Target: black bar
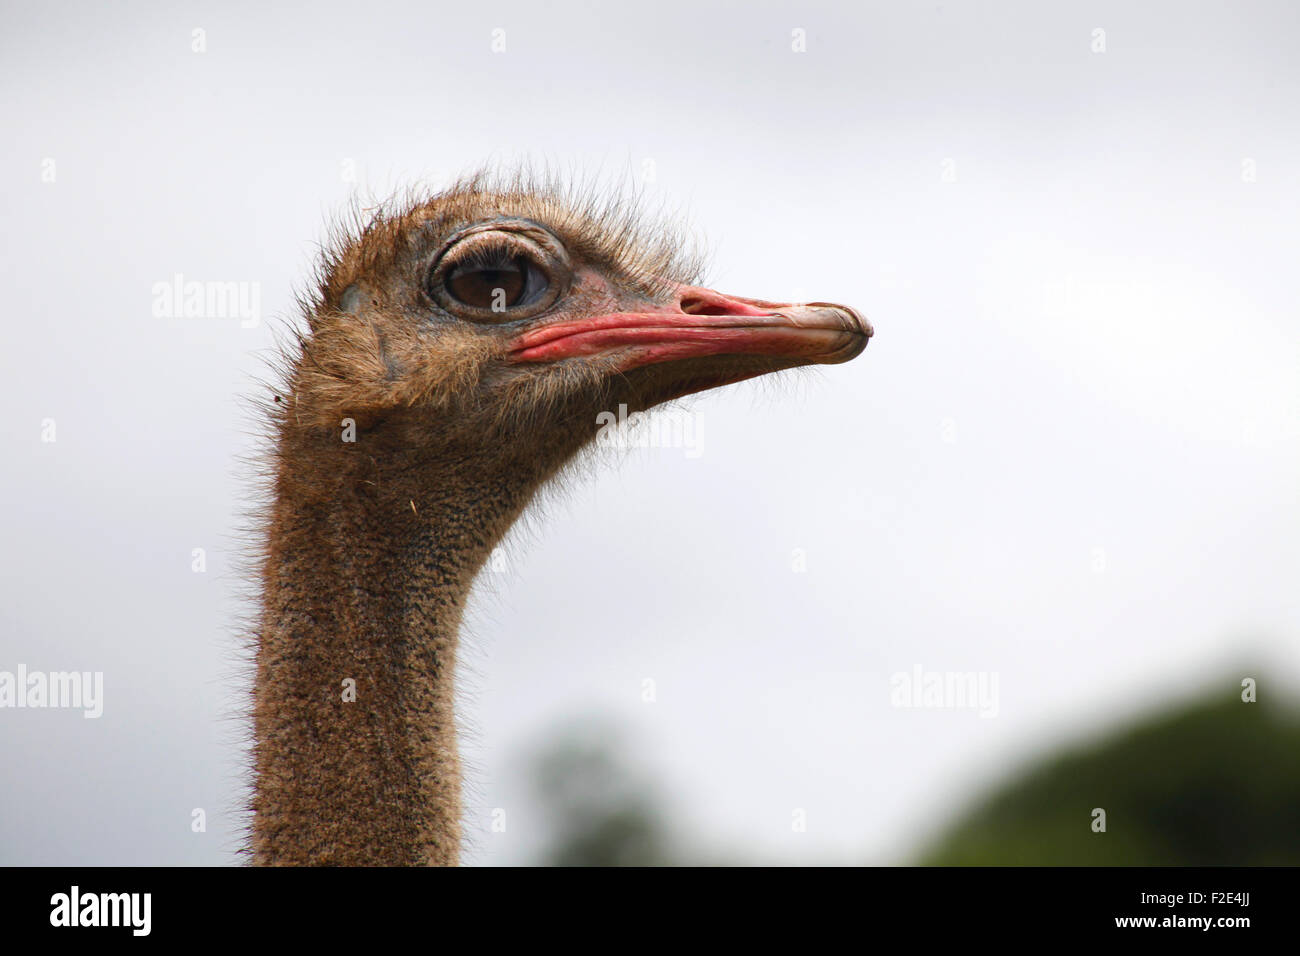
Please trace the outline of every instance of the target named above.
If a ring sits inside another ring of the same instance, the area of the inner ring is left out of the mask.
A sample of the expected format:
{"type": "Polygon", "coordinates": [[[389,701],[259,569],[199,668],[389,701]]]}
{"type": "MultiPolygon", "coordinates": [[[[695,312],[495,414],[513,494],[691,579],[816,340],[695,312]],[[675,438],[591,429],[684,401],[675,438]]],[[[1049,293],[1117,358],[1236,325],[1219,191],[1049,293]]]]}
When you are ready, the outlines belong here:
{"type": "Polygon", "coordinates": [[[156,940],[231,943],[385,938],[391,933],[441,934],[459,926],[469,945],[489,945],[503,933],[535,932],[537,945],[589,938],[617,944],[607,930],[673,945],[666,932],[731,939],[789,931],[819,938],[845,933],[852,948],[899,937],[921,944],[946,939],[992,944],[1016,940],[1132,939],[1180,944],[1196,937],[1226,942],[1294,935],[1295,868],[882,868],[625,869],[616,871],[465,868],[458,870],[119,868],[10,868],[1,911],[6,941],[77,936],[79,942],[156,940]],[[103,894],[149,894],[149,934],[143,935],[144,897],[110,899],[104,913],[119,910],[119,926],[54,926],[51,920],[69,922],[73,886],[78,887],[79,917],[99,919],[103,894]],[[1151,926],[1119,925],[1119,920],[1155,918],[1151,926]],[[1209,917],[1209,928],[1189,923],[1209,917]]]}

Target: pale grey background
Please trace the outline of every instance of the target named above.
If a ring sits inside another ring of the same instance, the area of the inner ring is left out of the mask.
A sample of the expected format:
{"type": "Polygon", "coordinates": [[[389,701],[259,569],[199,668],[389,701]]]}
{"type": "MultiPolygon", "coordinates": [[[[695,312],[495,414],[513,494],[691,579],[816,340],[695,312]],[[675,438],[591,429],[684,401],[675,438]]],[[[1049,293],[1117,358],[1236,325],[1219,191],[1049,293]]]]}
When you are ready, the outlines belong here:
{"type": "Polygon", "coordinates": [[[848,301],[872,317],[879,334],[858,362],[773,383],[752,383],[692,401],[705,453],[645,449],[567,490],[476,598],[464,676],[472,863],[524,862],[542,839],[520,766],[555,726],[577,718],[622,722],[641,765],[672,795],[672,828],[683,840],[773,861],[902,860],[984,784],[1044,748],[1112,725],[1251,659],[1265,688],[1296,683],[1300,626],[1300,333],[1296,289],[1300,173],[1298,15],[1292,3],[490,4],[369,2],[266,10],[261,3],[5,5],[0,34],[5,330],[0,370],[4,446],[0,666],[105,671],[103,719],[56,711],[0,711],[0,861],[11,863],[232,863],[242,773],[229,628],[242,609],[232,549],[246,490],[234,457],[256,450],[245,409],[273,316],[288,316],[326,222],[359,188],[369,195],[514,156],[641,178],[651,199],[685,209],[714,247],[713,284],[743,296],[848,301]],[[917,667],[998,673],[999,716],[891,708],[889,674],[917,667]],[[191,279],[260,282],[264,321],[154,318],[150,288],[179,272],[191,279]],[[190,832],[192,808],[207,809],[208,833],[190,832]],[[489,832],[491,809],[507,809],[507,832],[489,832]],[[208,573],[190,571],[194,547],[207,548],[208,573]],[[808,832],[792,832],[792,809],[807,810],[808,832]],[[45,418],[57,420],[57,443],[40,442],[45,418]],[[807,573],[791,573],[793,549],[807,553],[807,573]],[[206,30],[206,53],[191,52],[193,29],[206,30]],[[807,52],[791,51],[792,30],[806,30],[807,52]],[[656,681],[657,703],[642,702],[643,679],[656,681]]]}

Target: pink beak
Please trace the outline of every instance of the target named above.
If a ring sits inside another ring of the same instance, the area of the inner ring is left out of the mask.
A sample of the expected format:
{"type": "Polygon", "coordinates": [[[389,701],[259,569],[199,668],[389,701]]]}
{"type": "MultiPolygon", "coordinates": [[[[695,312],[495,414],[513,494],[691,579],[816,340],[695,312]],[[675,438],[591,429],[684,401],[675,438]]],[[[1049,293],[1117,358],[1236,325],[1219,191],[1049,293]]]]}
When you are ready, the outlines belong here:
{"type": "Polygon", "coordinates": [[[706,356],[759,355],[793,360],[798,364],[837,364],[860,355],[874,331],[865,318],[853,308],[830,303],[788,304],[724,295],[702,287],[680,286],[671,303],[642,311],[610,314],[538,326],[522,333],[513,343],[508,358],[515,363],[546,362],[605,354],[617,354],[619,371],[675,360],[706,356]]]}

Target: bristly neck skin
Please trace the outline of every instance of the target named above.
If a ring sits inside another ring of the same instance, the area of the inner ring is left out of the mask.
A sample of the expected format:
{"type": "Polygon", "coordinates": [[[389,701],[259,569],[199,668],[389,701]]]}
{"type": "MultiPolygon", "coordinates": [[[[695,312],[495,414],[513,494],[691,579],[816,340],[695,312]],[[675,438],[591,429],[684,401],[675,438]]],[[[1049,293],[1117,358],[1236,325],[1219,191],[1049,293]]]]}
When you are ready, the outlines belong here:
{"type": "Polygon", "coordinates": [[[399,416],[344,442],[338,430],[282,430],[262,578],[263,594],[255,686],[252,857],[255,864],[326,865],[453,865],[459,861],[461,804],[453,702],[457,632],[472,579],[502,536],[558,462],[477,460],[473,450],[440,445],[424,428],[399,416]]]}

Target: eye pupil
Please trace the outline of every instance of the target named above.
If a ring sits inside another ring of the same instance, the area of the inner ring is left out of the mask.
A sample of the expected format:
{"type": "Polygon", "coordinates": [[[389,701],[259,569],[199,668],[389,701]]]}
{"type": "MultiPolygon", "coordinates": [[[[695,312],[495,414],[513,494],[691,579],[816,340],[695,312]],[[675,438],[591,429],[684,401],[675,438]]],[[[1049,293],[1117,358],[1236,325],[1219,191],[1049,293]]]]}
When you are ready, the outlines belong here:
{"type": "Polygon", "coordinates": [[[446,288],[454,298],[466,305],[476,308],[502,311],[518,304],[527,289],[530,264],[521,257],[515,257],[506,262],[496,263],[487,266],[471,263],[455,268],[446,280],[446,288]]]}

